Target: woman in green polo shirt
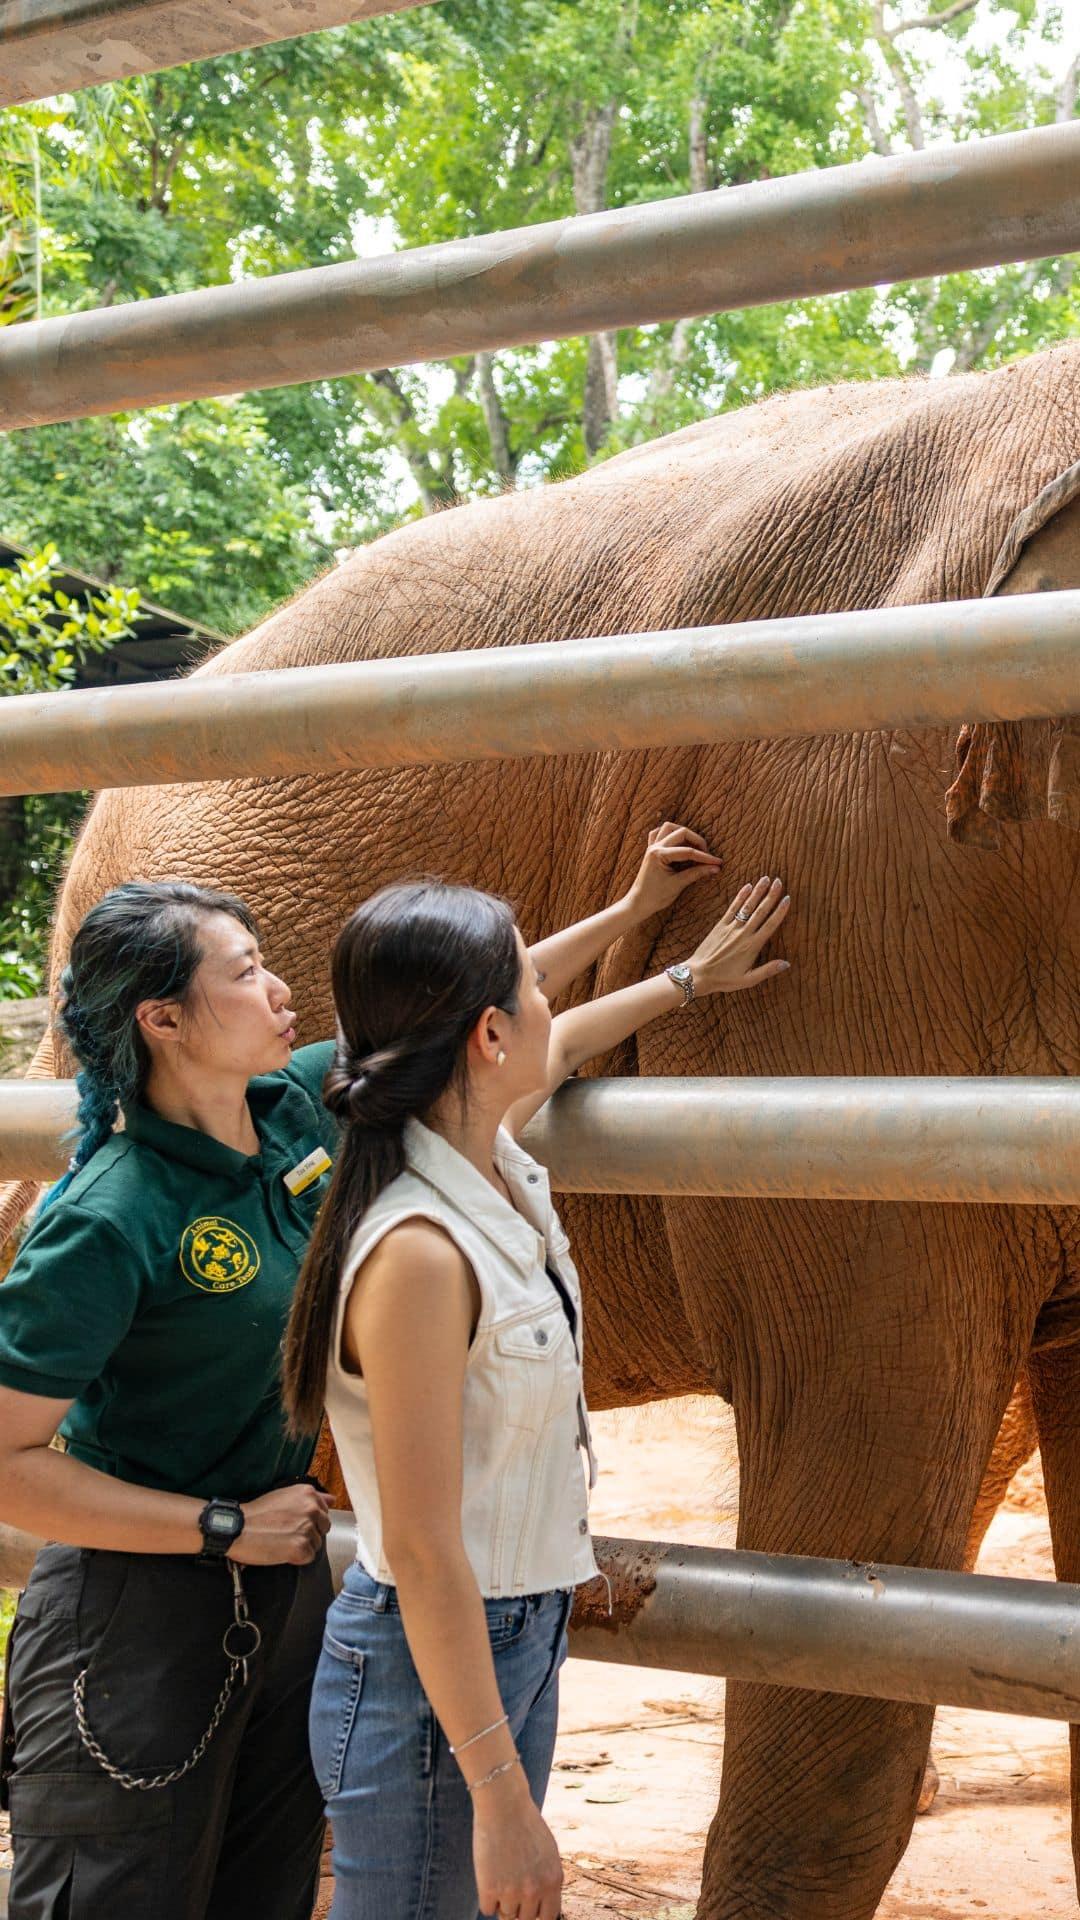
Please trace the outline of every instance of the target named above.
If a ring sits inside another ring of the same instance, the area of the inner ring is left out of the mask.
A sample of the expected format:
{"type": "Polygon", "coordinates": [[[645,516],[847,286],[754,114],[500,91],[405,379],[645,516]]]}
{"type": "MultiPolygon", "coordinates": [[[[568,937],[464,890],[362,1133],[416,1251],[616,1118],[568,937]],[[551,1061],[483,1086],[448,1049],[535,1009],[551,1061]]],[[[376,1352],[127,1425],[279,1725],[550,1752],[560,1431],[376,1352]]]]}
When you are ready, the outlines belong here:
{"type": "MultiPolygon", "coordinates": [[[[330,1595],[324,1543],[329,1500],[305,1479],[316,1436],[289,1439],[280,1402],[280,1349],[289,1307],[338,1138],[320,1095],[334,1043],[292,1050],[296,1034],[288,987],[264,966],[251,916],[235,897],[178,883],[122,885],[91,910],[74,937],[59,1021],[79,1061],[80,1141],[71,1172],[48,1196],[0,1293],[0,1519],[47,1537],[17,1611],[7,1692],[8,1782],[15,1854],[9,1920],[309,1920],[323,1827],[323,1801],[308,1759],[307,1705],[330,1595]],[[67,1450],[49,1446],[59,1428],[67,1450]]],[[[552,998],[613,941],[719,867],[698,835],[667,823],[654,833],[634,886],[622,901],[530,950],[552,998]]]]}
{"type": "Polygon", "coordinates": [[[183,884],[120,886],[90,912],[74,939],[60,1022],[79,1061],[81,1137],[72,1172],[48,1196],[0,1293],[0,1517],[51,1540],[39,1554],[13,1628],[7,1693],[12,1833],[16,1850],[10,1920],[227,1920],[308,1920],[317,1879],[324,1811],[306,1754],[307,1701],[331,1589],[323,1541],[329,1500],[305,1479],[314,1436],[289,1440],[281,1419],[278,1384],[282,1330],[337,1135],[318,1097],[331,1046],[293,1050],[295,1025],[287,986],[263,965],[250,913],[233,897],[183,884]],[[48,1445],[58,1427],[67,1451],[48,1445]]]}

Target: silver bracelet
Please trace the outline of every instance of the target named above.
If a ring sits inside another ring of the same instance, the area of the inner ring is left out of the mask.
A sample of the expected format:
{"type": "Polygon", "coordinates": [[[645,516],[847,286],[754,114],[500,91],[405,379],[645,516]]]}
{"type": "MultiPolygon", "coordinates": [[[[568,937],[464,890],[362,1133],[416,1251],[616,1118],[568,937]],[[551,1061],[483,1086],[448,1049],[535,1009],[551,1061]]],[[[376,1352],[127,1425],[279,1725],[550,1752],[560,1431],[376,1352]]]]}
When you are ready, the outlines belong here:
{"type": "Polygon", "coordinates": [[[500,1719],[471,1736],[465,1741],[456,1746],[450,1745],[449,1750],[450,1754],[455,1756],[504,1725],[508,1724],[509,1716],[505,1713],[500,1719]]]}
{"type": "Polygon", "coordinates": [[[516,1752],[513,1757],[497,1766],[480,1778],[469,1784],[468,1791],[472,1794],[480,1787],[493,1781],[510,1770],[516,1765],[520,1764],[520,1756],[516,1752]]]}

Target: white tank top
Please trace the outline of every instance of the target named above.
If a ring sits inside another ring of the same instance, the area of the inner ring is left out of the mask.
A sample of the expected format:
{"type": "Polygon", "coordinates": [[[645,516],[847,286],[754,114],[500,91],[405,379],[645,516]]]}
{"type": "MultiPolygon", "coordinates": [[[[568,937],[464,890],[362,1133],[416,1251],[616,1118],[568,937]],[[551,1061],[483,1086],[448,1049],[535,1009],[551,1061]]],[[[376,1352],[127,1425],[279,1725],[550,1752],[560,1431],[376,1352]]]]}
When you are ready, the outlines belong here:
{"type": "Polygon", "coordinates": [[[407,1167],[364,1214],[351,1241],[340,1281],[326,1392],[327,1413],[357,1525],[357,1558],[371,1578],[392,1584],[395,1578],[385,1556],[366,1384],[341,1366],[340,1345],[345,1306],[359,1268],[390,1228],[417,1216],[435,1222],[453,1239],[475,1274],[482,1304],[464,1376],[462,1532],[465,1551],[485,1598],[573,1587],[598,1575],[587,1518],[588,1495],[596,1474],[581,1374],[582,1305],[579,1279],[551,1199],[547,1173],[501,1128],[493,1158],[514,1200],[513,1206],[450,1143],[415,1120],[408,1122],[405,1138],[407,1167]],[[577,1315],[576,1339],[547,1266],[559,1275],[577,1315]]]}

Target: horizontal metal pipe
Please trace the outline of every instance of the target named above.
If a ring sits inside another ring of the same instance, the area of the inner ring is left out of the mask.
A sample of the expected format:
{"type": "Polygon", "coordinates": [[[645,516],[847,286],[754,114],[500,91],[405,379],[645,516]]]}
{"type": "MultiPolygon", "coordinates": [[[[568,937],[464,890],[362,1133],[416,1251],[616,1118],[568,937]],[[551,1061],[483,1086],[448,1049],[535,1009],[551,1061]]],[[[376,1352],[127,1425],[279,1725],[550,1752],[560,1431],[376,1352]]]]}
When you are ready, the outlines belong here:
{"type": "Polygon", "coordinates": [[[6,328],[0,341],[0,425],[18,427],[253,388],[263,388],[514,345],[815,295],[890,281],[1064,253],[1080,247],[1080,121],[1038,129],[572,218],[309,270],[213,287],[6,328]]]}
{"type": "MultiPolygon", "coordinates": [[[[1050,1205],[1080,1203],[1080,1080],[1069,1077],[648,1078],[570,1082],[541,1112],[522,1136],[530,1151],[549,1168],[554,1189],[570,1192],[1050,1205]]],[[[71,1083],[40,1081],[0,1081],[0,1179],[53,1178],[64,1162],[55,1138],[74,1113],[71,1083]]]]}
{"type": "Polygon", "coordinates": [[[60,1143],[61,1135],[74,1125],[77,1103],[74,1081],[0,1079],[0,1181],[31,1179],[51,1182],[63,1172],[72,1149],[64,1150],[60,1143]]]}
{"type": "Polygon", "coordinates": [[[555,1190],[573,1192],[1020,1204],[1080,1203],[1080,1080],[1069,1077],[909,1077],[646,1078],[571,1082],[542,1109],[523,1137],[530,1151],[548,1167],[555,1190]]]}
{"type": "Polygon", "coordinates": [[[276,41],[424,4],[426,0],[230,0],[227,6],[219,0],[0,0],[0,108],[276,41]]]}
{"type": "Polygon", "coordinates": [[[197,673],[184,680],[132,687],[23,695],[0,700],[0,794],[303,775],[312,772],[670,746],[825,732],[1057,715],[1080,710],[1080,590],[843,613],[250,673],[197,673]]]}
{"type": "Polygon", "coordinates": [[[883,1699],[938,1704],[1080,1722],[1080,1587],[1048,1581],[1026,1580],[639,1541],[597,1539],[597,1559],[612,1580],[614,1607],[608,1619],[606,1591],[598,1581],[578,1592],[570,1650],[581,1658],[715,1675],[750,1682],[883,1699]]]}
{"type": "MultiPolygon", "coordinates": [[[[775,1685],[929,1704],[936,1703],[1061,1720],[1080,1720],[1080,1587],[1054,1583],[599,1537],[595,1541],[598,1562],[611,1581],[612,1613],[606,1586],[596,1580],[578,1591],[571,1628],[570,1651],[575,1657],[713,1675],[775,1685]]],[[[0,1526],[0,1586],[14,1588],[24,1583],[40,1542],[25,1534],[0,1526]]],[[[355,1551],[351,1513],[337,1513],[332,1518],[329,1552],[336,1588],[355,1551]]]]}

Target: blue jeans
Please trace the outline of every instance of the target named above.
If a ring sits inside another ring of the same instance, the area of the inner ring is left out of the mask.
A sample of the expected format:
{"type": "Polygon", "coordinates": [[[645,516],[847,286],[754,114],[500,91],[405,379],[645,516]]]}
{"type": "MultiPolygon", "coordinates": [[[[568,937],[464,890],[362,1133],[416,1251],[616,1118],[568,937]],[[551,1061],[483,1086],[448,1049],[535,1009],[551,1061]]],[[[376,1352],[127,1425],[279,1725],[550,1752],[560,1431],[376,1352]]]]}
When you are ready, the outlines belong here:
{"type": "MultiPolygon", "coordinates": [[[[313,1765],[332,1822],[334,1894],[330,1920],[477,1920],[478,1902],[472,1859],[472,1806],[464,1780],[422,1688],[406,1640],[394,1587],[377,1583],[355,1562],[330,1608],[311,1701],[310,1730],[313,1765]]],[[[559,1590],[542,1594],[484,1601],[498,1685],[535,1802],[542,1805],[554,1749],[558,1702],[558,1672],[566,1655],[566,1629],[573,1593],[559,1590]]]]}

